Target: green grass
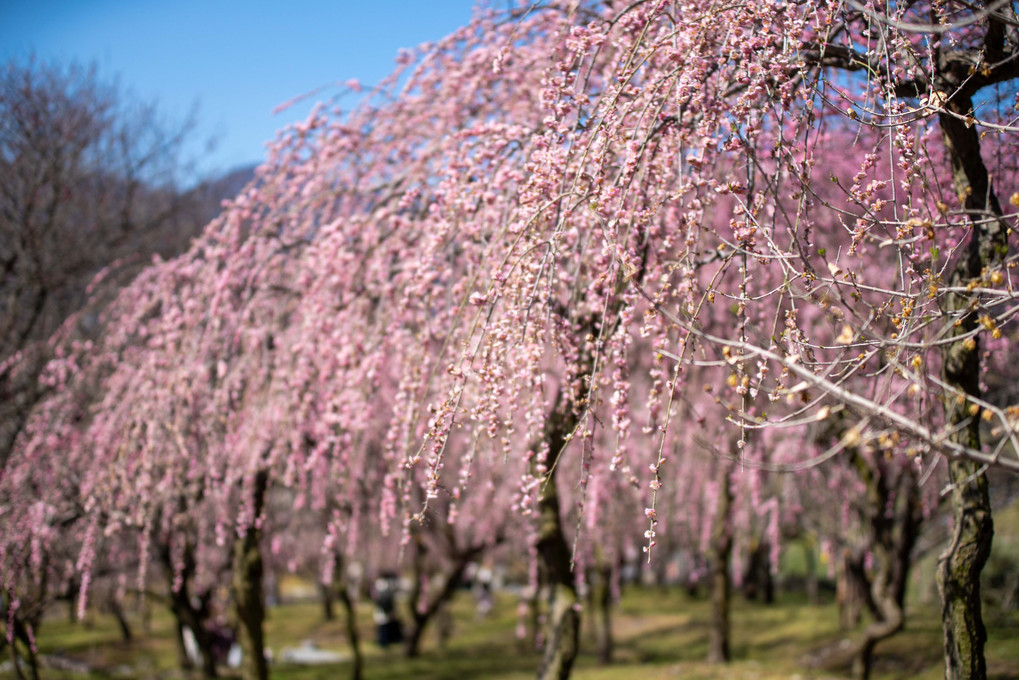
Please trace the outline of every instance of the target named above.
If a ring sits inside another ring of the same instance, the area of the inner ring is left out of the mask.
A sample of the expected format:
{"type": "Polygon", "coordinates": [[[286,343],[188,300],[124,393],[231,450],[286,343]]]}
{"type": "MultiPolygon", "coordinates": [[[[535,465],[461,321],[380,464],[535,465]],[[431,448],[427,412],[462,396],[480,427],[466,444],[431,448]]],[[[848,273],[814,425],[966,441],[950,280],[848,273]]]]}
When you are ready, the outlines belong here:
{"type": "MultiPolygon", "coordinates": [[[[677,590],[631,588],[615,613],[616,662],[607,668],[597,665],[591,628],[585,623],[580,654],[573,677],[580,680],[665,679],[752,679],[757,680],[843,678],[847,673],[844,645],[852,636],[838,630],[836,609],[831,605],[811,607],[795,596],[781,596],[776,605],[743,602],[738,596],[734,599],[732,647],[734,659],[727,667],[712,666],[702,661],[706,653],[708,608],[704,599],[692,599],[677,590]]],[[[501,597],[490,618],[477,622],[469,593],[454,602],[454,633],[445,650],[439,649],[433,629],[427,636],[419,659],[404,659],[399,649],[379,650],[373,643],[370,604],[364,603],[359,611],[368,680],[451,680],[465,678],[513,680],[533,677],[539,662],[538,654],[524,648],[514,637],[516,602],[509,596],[501,597]]],[[[88,676],[47,669],[45,678],[184,678],[176,668],[176,650],[172,635],[172,622],[165,612],[155,611],[146,634],[135,620],[137,639],[129,644],[122,642],[111,617],[92,613],[88,624],[68,622],[65,615],[47,619],[39,637],[40,652],[81,660],[97,670],[88,676]]],[[[936,607],[920,606],[911,609],[906,631],[879,646],[876,677],[882,680],[916,678],[933,680],[942,677],[939,618],[936,607]]],[[[266,626],[268,644],[278,653],[284,647],[312,639],[322,648],[341,651],[347,646],[342,621],[324,622],[317,604],[286,605],[272,610],[266,626]]],[[[1019,615],[989,615],[990,637],[987,649],[990,677],[1000,680],[1019,680],[1019,615]]],[[[311,667],[274,664],[271,677],[286,680],[323,680],[346,677],[345,664],[311,667]]]]}

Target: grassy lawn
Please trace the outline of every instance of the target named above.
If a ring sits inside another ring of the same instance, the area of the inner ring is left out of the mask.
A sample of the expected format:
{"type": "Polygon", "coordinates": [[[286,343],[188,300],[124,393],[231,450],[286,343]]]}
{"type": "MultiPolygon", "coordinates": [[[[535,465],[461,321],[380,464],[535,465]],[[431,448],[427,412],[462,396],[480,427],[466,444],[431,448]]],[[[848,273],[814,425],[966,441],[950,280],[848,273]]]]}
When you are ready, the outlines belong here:
{"type": "MultiPolygon", "coordinates": [[[[845,648],[851,636],[839,631],[834,605],[813,607],[788,594],[771,606],[734,600],[733,623],[733,663],[723,668],[702,662],[706,652],[708,605],[677,590],[630,588],[615,613],[616,663],[607,667],[598,666],[591,629],[585,625],[582,651],[573,677],[583,680],[614,680],[628,678],[742,679],[839,678],[847,676],[845,648]]],[[[484,622],[475,619],[470,593],[461,595],[454,605],[454,632],[445,649],[439,649],[433,630],[427,635],[420,658],[404,659],[398,649],[381,650],[373,644],[370,604],[363,603],[359,612],[366,659],[366,678],[373,680],[401,680],[483,678],[494,680],[514,680],[533,677],[540,658],[514,638],[516,603],[512,596],[501,597],[491,615],[484,622]]],[[[39,639],[40,652],[84,662],[94,669],[89,675],[47,668],[44,678],[184,678],[177,668],[170,616],[157,610],[146,633],[136,620],[136,640],[124,644],[111,617],[93,613],[88,624],[75,624],[57,616],[46,622],[39,639]]],[[[942,677],[939,617],[935,607],[925,606],[911,609],[907,630],[878,647],[877,678],[917,678],[933,680],[942,677]]],[[[268,644],[278,655],[282,649],[311,639],[323,649],[343,651],[346,645],[342,621],[323,622],[318,605],[309,603],[282,606],[272,610],[267,625],[268,644]]],[[[989,613],[990,637],[987,650],[990,678],[1019,680],[1019,615],[989,613]]],[[[272,678],[294,680],[322,680],[345,677],[345,664],[304,667],[278,663],[272,666],[272,678]]]]}

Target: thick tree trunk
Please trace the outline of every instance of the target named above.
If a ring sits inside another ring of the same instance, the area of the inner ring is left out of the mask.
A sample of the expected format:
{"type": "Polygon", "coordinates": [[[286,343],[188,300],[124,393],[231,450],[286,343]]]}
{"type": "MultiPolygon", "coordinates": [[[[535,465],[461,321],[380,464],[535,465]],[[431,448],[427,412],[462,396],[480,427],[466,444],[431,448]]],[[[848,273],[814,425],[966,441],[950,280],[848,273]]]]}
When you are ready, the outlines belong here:
{"type": "Polygon", "coordinates": [[[363,673],[363,658],[360,645],[360,638],[358,630],[356,607],[345,586],[336,590],[345,612],[346,626],[346,632],[352,655],[351,672],[351,680],[361,680],[363,673]]]}
{"type": "MultiPolygon", "coordinates": [[[[237,539],[234,546],[232,590],[237,627],[238,640],[242,651],[241,676],[244,680],[267,680],[268,672],[265,656],[263,626],[265,614],[263,588],[263,563],[260,548],[261,530],[255,526],[250,526],[244,535],[237,539]]],[[[255,479],[253,493],[254,515],[256,520],[261,513],[267,484],[267,473],[259,472],[255,479]]]]}
{"type": "MultiPolygon", "coordinates": [[[[537,551],[548,580],[550,600],[543,659],[538,675],[539,680],[564,680],[568,678],[579,649],[580,614],[570,549],[563,530],[555,471],[559,468],[552,465],[543,484],[538,506],[539,516],[537,551]]],[[[550,457],[557,457],[565,447],[567,433],[571,433],[576,424],[576,416],[556,410],[546,426],[546,440],[550,457]]],[[[570,408],[558,399],[561,408],[570,408]]]]}
{"type": "Polygon", "coordinates": [[[730,514],[733,497],[730,476],[732,464],[725,461],[719,461],[718,480],[718,497],[711,539],[711,562],[709,568],[709,580],[711,591],[711,608],[707,659],[709,663],[727,663],[730,659],[730,626],[729,615],[731,595],[731,586],[728,569],[732,551],[732,537],[730,523],[730,514]]]}
{"type": "Polygon", "coordinates": [[[986,477],[979,472],[975,463],[956,461],[949,464],[950,481],[954,485],[952,495],[954,527],[949,545],[939,558],[937,579],[942,602],[942,616],[947,680],[986,679],[986,663],[983,650],[986,640],[986,631],[982,618],[980,592],[980,573],[989,556],[993,534],[993,528],[986,477]]]}
{"type": "MultiPolygon", "coordinates": [[[[949,464],[954,527],[949,545],[939,558],[938,583],[942,601],[942,619],[947,680],[986,678],[984,651],[986,632],[982,619],[980,595],[980,574],[989,556],[993,533],[993,526],[987,481],[976,463],[954,459],[949,464]]],[[[939,88],[945,92],[954,92],[939,120],[952,164],[954,186],[969,215],[972,233],[965,252],[955,268],[951,282],[954,287],[964,287],[979,280],[1002,262],[1008,251],[1007,226],[1001,218],[1002,212],[981,156],[978,128],[949,114],[970,115],[974,104],[966,92],[955,92],[954,82],[942,82],[939,88]]],[[[957,399],[949,399],[947,419],[955,441],[974,449],[980,449],[978,406],[968,400],[979,396],[980,348],[978,334],[973,341],[957,341],[943,350],[943,370],[946,383],[957,392],[957,399]]],[[[962,315],[954,329],[956,337],[975,331],[979,325],[970,295],[951,293],[946,299],[946,313],[962,315]]]]}
{"type": "Polygon", "coordinates": [[[572,568],[570,551],[563,533],[554,473],[547,481],[539,506],[539,527],[538,549],[539,555],[545,566],[548,582],[550,604],[544,644],[544,656],[538,675],[539,680],[567,679],[578,652],[580,619],[578,608],[578,600],[572,568]]]}

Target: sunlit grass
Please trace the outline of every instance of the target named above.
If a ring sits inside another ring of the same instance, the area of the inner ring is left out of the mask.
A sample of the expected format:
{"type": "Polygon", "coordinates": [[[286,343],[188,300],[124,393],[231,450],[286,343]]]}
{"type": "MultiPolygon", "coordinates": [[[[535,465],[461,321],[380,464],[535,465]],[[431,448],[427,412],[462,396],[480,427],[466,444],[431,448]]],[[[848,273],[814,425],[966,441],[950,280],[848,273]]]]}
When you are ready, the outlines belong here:
{"type": "MultiPolygon", "coordinates": [[[[572,676],[581,680],[664,679],[813,679],[847,677],[846,648],[854,633],[839,632],[835,605],[809,606],[801,596],[780,594],[777,604],[749,603],[734,597],[732,645],[734,661],[725,668],[706,664],[708,605],[704,599],[695,599],[676,589],[629,588],[615,614],[615,662],[606,668],[598,665],[591,625],[585,620],[581,653],[572,676]]],[[[370,602],[360,603],[359,627],[366,659],[365,677],[369,680],[402,680],[482,678],[490,680],[514,680],[533,677],[541,658],[515,637],[517,600],[508,594],[502,594],[489,618],[477,620],[472,595],[463,592],[453,605],[454,631],[445,648],[441,650],[433,628],[426,636],[419,659],[405,659],[400,648],[380,649],[374,644],[370,602]]],[[[96,670],[89,675],[47,669],[45,678],[180,678],[172,621],[167,612],[154,608],[147,629],[139,618],[132,618],[136,640],[124,643],[111,616],[91,613],[86,623],[69,623],[66,614],[51,616],[40,633],[40,651],[84,662],[96,670]]],[[[933,680],[942,677],[939,616],[935,606],[912,606],[906,631],[879,645],[875,677],[883,680],[917,678],[933,680]]],[[[309,639],[322,648],[341,652],[348,649],[341,609],[336,621],[324,622],[319,604],[302,602],[272,609],[266,624],[267,643],[278,656],[282,649],[309,639]]],[[[1019,680],[1019,614],[988,616],[992,624],[987,653],[991,678],[1019,680]]],[[[306,667],[275,663],[271,677],[286,680],[324,680],[346,677],[346,664],[306,667]]]]}

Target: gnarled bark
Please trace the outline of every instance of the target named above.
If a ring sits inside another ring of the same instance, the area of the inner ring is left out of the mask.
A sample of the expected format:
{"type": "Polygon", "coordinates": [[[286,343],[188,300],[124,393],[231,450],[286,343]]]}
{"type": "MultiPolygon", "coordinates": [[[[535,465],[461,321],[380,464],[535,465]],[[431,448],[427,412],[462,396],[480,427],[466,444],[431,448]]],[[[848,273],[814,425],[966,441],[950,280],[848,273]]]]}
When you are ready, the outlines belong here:
{"type": "MultiPolygon", "coordinates": [[[[986,632],[982,619],[980,595],[980,573],[989,556],[993,534],[993,525],[987,481],[979,464],[965,460],[952,460],[949,465],[954,527],[949,545],[939,558],[937,578],[941,596],[946,674],[947,680],[980,679],[987,677],[984,650],[986,632]]],[[[972,226],[966,250],[956,266],[952,278],[952,287],[963,287],[978,281],[1002,262],[1007,252],[1007,226],[1001,217],[1002,211],[981,156],[979,135],[976,127],[958,117],[971,115],[973,104],[970,93],[956,89],[950,73],[943,78],[942,91],[953,93],[939,117],[945,143],[951,160],[954,186],[964,204],[972,226]]],[[[977,314],[970,295],[953,293],[946,297],[945,312],[960,316],[952,331],[960,339],[943,350],[943,370],[945,381],[958,395],[947,404],[947,418],[954,441],[974,449],[980,449],[979,408],[971,399],[979,398],[980,345],[978,336],[963,338],[978,328],[977,314]]]]}
{"type": "MultiPolygon", "coordinates": [[[[550,596],[550,608],[543,659],[538,675],[539,680],[564,680],[568,678],[579,649],[580,614],[570,549],[564,536],[555,472],[558,466],[551,466],[543,485],[538,505],[539,525],[537,549],[547,577],[550,596]]],[[[563,449],[567,434],[572,432],[577,422],[576,415],[556,410],[546,426],[546,439],[550,456],[557,456],[563,449]]],[[[560,409],[568,407],[560,400],[560,409]]]]}

